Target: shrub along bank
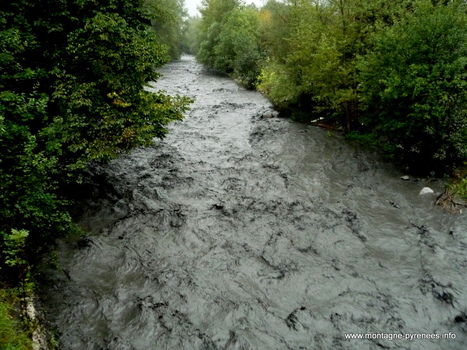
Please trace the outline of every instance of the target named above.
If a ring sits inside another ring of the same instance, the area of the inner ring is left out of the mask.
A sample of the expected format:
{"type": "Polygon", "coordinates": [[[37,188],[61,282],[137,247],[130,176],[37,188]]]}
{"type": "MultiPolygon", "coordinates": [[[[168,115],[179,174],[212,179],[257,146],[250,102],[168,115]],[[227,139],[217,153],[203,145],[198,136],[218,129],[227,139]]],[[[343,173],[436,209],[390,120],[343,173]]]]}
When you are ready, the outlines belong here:
{"type": "Polygon", "coordinates": [[[304,0],[268,1],[261,9],[243,5],[239,0],[205,0],[201,10],[202,16],[198,31],[199,48],[197,56],[201,62],[236,78],[248,86],[256,88],[270,98],[277,108],[302,121],[317,120],[342,128],[350,138],[375,146],[402,167],[413,172],[424,173],[435,171],[438,175],[462,168],[467,157],[467,5],[464,1],[410,0],[354,0],[324,1],[304,0]]]}

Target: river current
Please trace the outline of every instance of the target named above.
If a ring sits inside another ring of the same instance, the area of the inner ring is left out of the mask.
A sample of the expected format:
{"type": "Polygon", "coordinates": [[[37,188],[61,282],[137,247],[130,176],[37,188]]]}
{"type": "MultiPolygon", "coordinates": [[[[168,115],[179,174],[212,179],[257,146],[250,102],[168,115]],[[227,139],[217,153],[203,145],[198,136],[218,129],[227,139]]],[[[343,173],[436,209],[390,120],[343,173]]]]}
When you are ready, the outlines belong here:
{"type": "Polygon", "coordinates": [[[162,79],[152,85],[154,89],[193,97],[195,101],[183,121],[172,124],[167,138],[152,147],[139,149],[94,170],[101,182],[95,186],[79,223],[88,233],[85,239],[61,243],[58,252],[61,269],[52,273],[43,297],[44,307],[53,326],[57,328],[62,349],[68,350],[289,349],[412,349],[467,349],[467,218],[465,214],[448,213],[433,205],[434,195],[418,195],[425,185],[441,193],[443,184],[427,178],[400,179],[402,174],[370,152],[343,139],[339,134],[277,117],[268,101],[259,93],[243,89],[230,79],[208,72],[190,56],[164,66],[162,79]],[[347,339],[359,333],[368,339],[347,339]]]}

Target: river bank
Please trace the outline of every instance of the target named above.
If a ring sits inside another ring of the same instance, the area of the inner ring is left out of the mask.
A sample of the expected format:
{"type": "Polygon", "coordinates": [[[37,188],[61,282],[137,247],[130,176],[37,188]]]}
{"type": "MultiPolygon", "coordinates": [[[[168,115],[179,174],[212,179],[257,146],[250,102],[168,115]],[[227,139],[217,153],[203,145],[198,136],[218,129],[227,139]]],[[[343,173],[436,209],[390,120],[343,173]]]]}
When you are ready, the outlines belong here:
{"type": "Polygon", "coordinates": [[[437,193],[443,192],[443,183],[425,179],[401,180],[402,174],[364,149],[322,129],[276,118],[268,101],[258,93],[244,90],[231,80],[206,71],[189,56],[180,61],[169,64],[161,72],[165,75],[153,88],[195,98],[196,102],[184,121],[172,124],[169,137],[155,146],[137,150],[96,171],[106,185],[95,188],[95,199],[89,202],[79,223],[88,233],[87,238],[70,243],[62,242],[58,252],[63,270],[52,272],[42,298],[46,311],[60,334],[62,349],[342,349],[463,349],[466,342],[467,283],[465,276],[467,237],[467,217],[443,212],[433,206],[433,198],[418,195],[427,184],[437,193]],[[405,338],[409,334],[436,334],[440,339],[405,338]],[[350,339],[349,334],[375,334],[363,339],[350,339]],[[376,334],[401,334],[401,339],[383,337],[376,334]],[[455,338],[441,336],[455,333],[455,338]]]}

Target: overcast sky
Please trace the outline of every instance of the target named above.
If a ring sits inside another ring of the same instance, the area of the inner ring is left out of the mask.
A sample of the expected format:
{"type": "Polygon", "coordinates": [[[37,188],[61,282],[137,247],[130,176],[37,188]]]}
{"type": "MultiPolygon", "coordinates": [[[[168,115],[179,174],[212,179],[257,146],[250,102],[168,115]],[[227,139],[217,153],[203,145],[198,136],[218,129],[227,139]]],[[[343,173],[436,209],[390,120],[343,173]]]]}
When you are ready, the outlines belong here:
{"type": "MultiPolygon", "coordinates": [[[[199,11],[198,13],[197,8],[201,4],[202,0],[185,0],[185,5],[188,10],[189,15],[192,16],[199,15],[199,11]]],[[[245,3],[249,4],[253,4],[254,3],[257,7],[261,7],[267,1],[265,0],[245,0],[245,3]]]]}

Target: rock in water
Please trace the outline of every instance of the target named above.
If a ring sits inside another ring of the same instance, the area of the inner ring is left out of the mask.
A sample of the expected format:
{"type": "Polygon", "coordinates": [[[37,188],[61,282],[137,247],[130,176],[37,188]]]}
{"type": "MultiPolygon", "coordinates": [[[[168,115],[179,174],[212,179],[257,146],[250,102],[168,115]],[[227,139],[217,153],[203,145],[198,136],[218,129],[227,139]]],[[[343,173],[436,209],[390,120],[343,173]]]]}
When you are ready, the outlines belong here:
{"type": "Polygon", "coordinates": [[[420,195],[433,194],[434,192],[431,188],[427,187],[423,187],[419,194],[420,195]]]}

